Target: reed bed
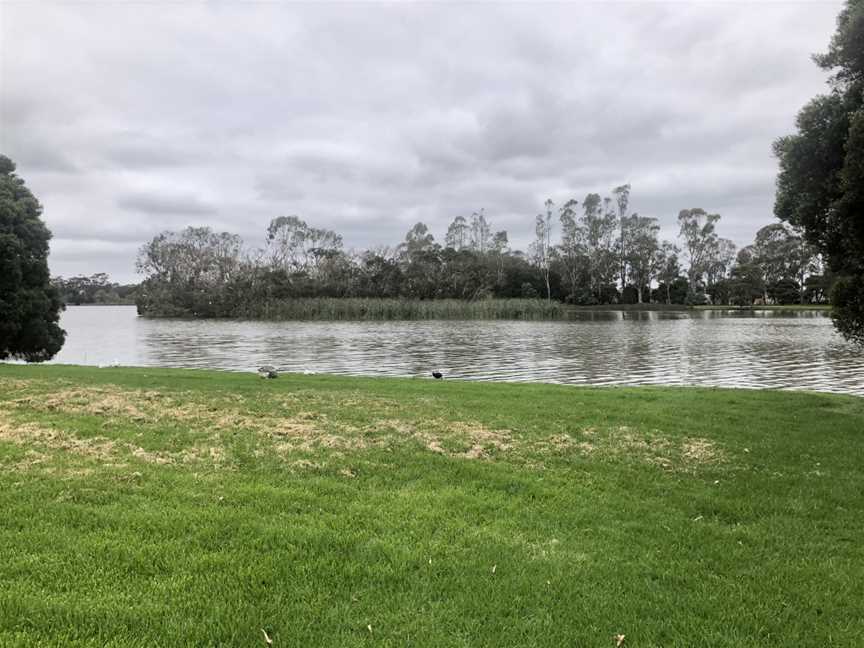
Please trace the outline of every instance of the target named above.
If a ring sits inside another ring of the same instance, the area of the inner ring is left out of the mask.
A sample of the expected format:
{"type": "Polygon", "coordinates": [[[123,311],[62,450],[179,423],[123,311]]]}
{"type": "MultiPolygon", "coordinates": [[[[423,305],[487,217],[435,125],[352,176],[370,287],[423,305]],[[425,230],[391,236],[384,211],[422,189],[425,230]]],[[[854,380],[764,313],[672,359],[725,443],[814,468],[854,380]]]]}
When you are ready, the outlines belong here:
{"type": "Polygon", "coordinates": [[[244,312],[240,316],[278,320],[436,320],[475,320],[490,319],[513,320],[550,320],[566,318],[567,307],[559,303],[536,299],[490,299],[474,301],[466,301],[450,299],[434,300],[414,300],[367,298],[300,298],[267,303],[244,312]]]}

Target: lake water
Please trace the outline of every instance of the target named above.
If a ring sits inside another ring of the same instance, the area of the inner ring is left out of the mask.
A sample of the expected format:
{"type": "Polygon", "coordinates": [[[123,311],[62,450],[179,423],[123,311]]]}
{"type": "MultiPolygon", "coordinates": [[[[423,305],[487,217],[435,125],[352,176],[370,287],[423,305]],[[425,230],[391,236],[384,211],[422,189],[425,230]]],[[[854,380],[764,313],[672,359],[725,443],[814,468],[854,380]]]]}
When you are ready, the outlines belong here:
{"type": "Polygon", "coordinates": [[[354,322],[278,322],[215,320],[146,319],[138,317],[133,306],[71,306],[62,316],[61,324],[67,331],[67,342],[54,362],[96,365],[116,362],[125,365],[253,370],[263,364],[273,364],[281,370],[376,376],[428,376],[431,369],[440,369],[449,378],[548,382],[589,385],[695,385],[820,390],[864,395],[864,350],[847,343],[834,331],[829,316],[820,312],[576,312],[570,321],[540,322],[494,321],[354,322]]]}

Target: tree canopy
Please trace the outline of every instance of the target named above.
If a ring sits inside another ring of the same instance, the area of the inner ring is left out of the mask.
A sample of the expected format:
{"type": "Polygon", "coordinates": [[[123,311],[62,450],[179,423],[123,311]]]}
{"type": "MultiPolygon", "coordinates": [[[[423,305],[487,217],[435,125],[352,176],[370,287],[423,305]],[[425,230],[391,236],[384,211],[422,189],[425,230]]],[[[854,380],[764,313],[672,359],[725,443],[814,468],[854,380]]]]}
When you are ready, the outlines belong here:
{"type": "MultiPolygon", "coordinates": [[[[142,315],[217,317],[271,317],[289,300],[319,297],[426,299],[544,298],[578,305],[657,302],[682,304],[708,302],[748,306],[758,303],[824,303],[826,291],[834,277],[822,273],[817,253],[794,229],[780,222],[764,227],[736,259],[736,245],[716,232],[721,216],[699,208],[683,210],[679,216],[681,247],[661,238],[658,220],[630,212],[630,185],[615,188],[610,198],[589,192],[581,202],[571,197],[558,206],[550,199],[543,203],[541,213],[533,220],[535,239],[526,251],[510,249],[507,231],[497,231],[483,209],[452,219],[441,244],[422,221],[412,225],[399,244],[364,250],[344,250],[342,237],[334,231],[313,227],[297,216],[275,217],[266,229],[263,248],[247,247],[238,235],[197,227],[159,234],[141,248],[137,268],[147,277],[134,294],[142,315]]],[[[99,276],[56,281],[73,304],[87,296],[91,284],[96,284],[95,295],[107,295],[106,278],[99,276]]]]}
{"type": "Polygon", "coordinates": [[[832,295],[835,325],[847,338],[864,344],[864,0],[848,0],[837,21],[837,30],[826,53],[813,57],[819,66],[831,72],[829,93],[816,97],[800,110],[796,121],[797,132],[776,140],[774,150],[780,164],[774,213],[782,220],[803,230],[805,238],[821,252],[829,269],[838,276],[832,295]]]}
{"type": "Polygon", "coordinates": [[[47,262],[51,234],[41,219],[42,207],[20,178],[15,173],[15,164],[7,157],[0,154],[0,359],[23,359],[29,362],[38,362],[51,359],[62,347],[66,335],[58,324],[60,312],[64,308],[58,290],[51,285],[47,262]]]}

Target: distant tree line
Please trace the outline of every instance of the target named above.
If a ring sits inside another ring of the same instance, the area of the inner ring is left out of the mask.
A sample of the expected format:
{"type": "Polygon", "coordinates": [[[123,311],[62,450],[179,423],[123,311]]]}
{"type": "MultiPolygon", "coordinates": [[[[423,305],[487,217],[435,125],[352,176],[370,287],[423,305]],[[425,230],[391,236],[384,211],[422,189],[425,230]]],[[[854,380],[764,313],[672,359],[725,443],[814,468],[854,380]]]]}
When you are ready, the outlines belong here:
{"type": "Polygon", "coordinates": [[[66,279],[61,276],[51,277],[51,283],[58,291],[63,302],[68,305],[95,304],[134,304],[138,285],[134,284],[124,285],[112,282],[108,274],[104,273],[97,273],[90,276],[76,276],[66,279]]]}
{"type": "Polygon", "coordinates": [[[549,199],[534,222],[535,237],[527,252],[510,249],[507,231],[496,231],[481,208],[468,217],[458,216],[448,226],[442,246],[423,222],[413,225],[398,246],[346,252],[340,234],[311,226],[297,216],[280,216],[269,223],[263,247],[250,249],[237,234],[215,232],[206,227],[191,227],[179,232],[163,232],[141,248],[136,267],[145,277],[135,296],[141,314],[166,316],[233,317],[266,317],[279,301],[317,297],[340,298],[345,297],[431,299],[539,298],[577,305],[656,303],[696,304],[709,302],[731,304],[824,302],[828,287],[814,248],[788,226],[778,223],[763,227],[753,244],[737,251],[733,242],[718,235],[716,228],[720,216],[698,208],[682,210],[678,216],[679,242],[660,240],[658,221],[629,211],[630,185],[616,187],[609,198],[590,193],[580,202],[571,198],[558,207],[549,199]]]}

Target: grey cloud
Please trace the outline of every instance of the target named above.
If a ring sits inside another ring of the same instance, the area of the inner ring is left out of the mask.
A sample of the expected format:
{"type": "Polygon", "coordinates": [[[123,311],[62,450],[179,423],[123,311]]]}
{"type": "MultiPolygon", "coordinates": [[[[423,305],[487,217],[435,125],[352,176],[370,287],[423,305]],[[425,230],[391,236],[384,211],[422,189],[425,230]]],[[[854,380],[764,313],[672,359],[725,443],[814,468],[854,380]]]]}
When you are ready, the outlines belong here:
{"type": "Polygon", "coordinates": [[[162,195],[146,192],[121,194],[117,199],[117,206],[122,209],[141,213],[158,215],[167,214],[172,214],[196,216],[209,216],[217,213],[217,209],[212,205],[206,203],[195,196],[179,194],[169,195],[162,195]]]}
{"type": "Polygon", "coordinates": [[[28,145],[21,147],[12,147],[9,153],[18,165],[34,172],[63,173],[79,173],[79,167],[71,160],[67,154],[60,150],[53,150],[46,146],[33,142],[28,145]]]}
{"type": "Polygon", "coordinates": [[[824,75],[808,60],[811,52],[825,49],[841,2],[822,3],[676,3],[446,4],[330,5],[216,2],[171,6],[146,3],[6,3],[0,33],[3,87],[0,97],[0,148],[19,163],[19,171],[45,206],[45,219],[55,232],[51,260],[53,273],[108,271],[131,280],[135,248],[160,231],[195,224],[236,231],[255,247],[271,217],[295,213],[309,222],[341,232],[348,248],[398,243],[412,223],[423,219],[441,240],[452,217],[485,207],[495,229],[507,228],[514,248],[526,248],[532,235],[533,219],[547,196],[558,202],[632,182],[632,209],[661,219],[664,235],[674,236],[678,210],[697,205],[722,214],[720,233],[745,245],[759,227],[770,222],[776,164],[770,154],[770,141],[792,128],[796,109],[824,87],[824,75]]]}
{"type": "Polygon", "coordinates": [[[103,155],[107,165],[124,169],[148,169],[153,168],[182,166],[204,161],[204,157],[192,141],[187,141],[180,145],[157,138],[139,135],[120,134],[111,136],[104,149],[103,155]]]}

